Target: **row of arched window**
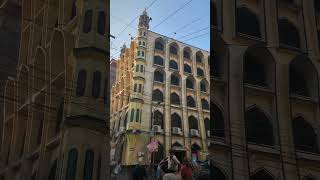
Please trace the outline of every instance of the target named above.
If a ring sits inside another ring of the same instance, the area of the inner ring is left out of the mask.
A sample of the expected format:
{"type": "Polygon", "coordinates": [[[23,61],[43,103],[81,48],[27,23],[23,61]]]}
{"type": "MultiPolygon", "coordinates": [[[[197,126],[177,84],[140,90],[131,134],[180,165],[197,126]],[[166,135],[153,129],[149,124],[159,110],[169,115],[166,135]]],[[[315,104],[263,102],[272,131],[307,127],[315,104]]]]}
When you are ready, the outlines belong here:
{"type": "MultiPolygon", "coordinates": [[[[84,15],[83,29],[81,30],[85,33],[89,33],[92,29],[93,11],[92,9],[88,10],[87,10],[84,15]]],[[[106,15],[104,11],[100,11],[98,12],[97,29],[97,33],[101,35],[104,35],[106,32],[106,15]]]]}
{"type": "MultiPolygon", "coordinates": [[[[130,122],[135,122],[133,121],[138,122],[142,123],[141,122],[141,116],[142,118],[141,114],[141,110],[140,109],[136,109],[132,108],[130,114],[130,122]]],[[[126,121],[127,119],[127,114],[125,119],[126,121]]]]}
{"type": "MultiPolygon", "coordinates": [[[[160,126],[163,130],[164,124],[164,117],[162,113],[160,111],[156,110],[152,115],[153,126],[154,125],[160,126]]],[[[180,115],[176,113],[173,113],[171,116],[171,128],[178,128],[182,129],[182,121],[180,115]]],[[[199,129],[198,122],[197,118],[196,118],[192,115],[188,117],[189,130],[190,129],[198,130],[199,129]]],[[[212,131],[213,133],[213,126],[208,117],[207,117],[204,119],[204,123],[206,131],[212,131]]],[[[130,122],[134,122],[133,121],[139,122],[139,109],[137,109],[137,113],[135,117],[134,114],[134,109],[131,110],[130,122]],[[136,116],[136,120],[135,118],[136,116]]],[[[126,113],[125,121],[125,125],[126,125],[126,121],[127,115],[126,113]]]]}
{"type": "MultiPolygon", "coordinates": [[[[256,144],[265,145],[273,147],[275,145],[274,126],[271,118],[265,113],[257,107],[254,106],[245,112],[245,118],[246,136],[247,142],[256,144]]],[[[318,141],[317,135],[314,129],[302,116],[299,116],[292,119],[292,131],[293,135],[294,143],[296,150],[318,153],[319,152],[318,141]]],[[[224,135],[224,122],[222,113],[220,109],[215,105],[211,103],[211,111],[210,111],[214,126],[213,130],[216,136],[223,137],[224,135]]]]}
{"type": "MultiPolygon", "coordinates": [[[[66,180],[76,180],[75,177],[76,177],[78,158],[78,150],[74,148],[68,152],[67,168],[66,173],[66,180]]],[[[91,180],[93,179],[94,161],[94,152],[91,150],[87,150],[85,154],[85,160],[83,168],[83,175],[82,179],[85,180],[91,180]]],[[[56,163],[54,163],[50,171],[50,174],[49,179],[55,179],[56,163]]],[[[99,157],[97,169],[97,179],[100,179],[100,175],[101,161],[101,157],[99,157]]]]}
{"type": "MultiPolygon", "coordinates": [[[[154,65],[164,66],[164,59],[161,57],[157,55],[158,56],[154,56],[154,62],[153,60],[154,65]]],[[[170,60],[169,63],[169,68],[175,70],[177,70],[178,72],[179,68],[178,63],[174,60],[170,60]]],[[[184,65],[184,72],[187,73],[191,74],[192,73],[192,69],[190,65],[186,63],[184,65]]],[[[202,68],[198,67],[197,68],[197,76],[204,77],[204,72],[202,68]]]]}
{"type": "MultiPolygon", "coordinates": [[[[276,64],[275,60],[270,52],[267,48],[263,47],[257,47],[249,47],[245,52],[243,56],[243,78],[245,83],[269,89],[274,90],[275,83],[276,69],[276,64]]],[[[306,97],[313,98],[318,96],[318,73],[316,68],[311,60],[307,57],[299,55],[290,62],[289,67],[289,92],[293,94],[306,97]]],[[[214,52],[213,67],[211,67],[210,74],[215,77],[221,78],[224,75],[220,72],[226,71],[227,67],[224,61],[229,61],[225,55],[214,52]]]]}
{"type": "MultiPolygon", "coordinates": [[[[157,82],[164,83],[164,72],[162,71],[156,70],[154,73],[154,81],[157,82]]],[[[178,86],[180,86],[181,82],[179,81],[181,80],[179,75],[175,73],[171,74],[171,82],[170,80],[171,85],[178,86]]],[[[189,89],[195,89],[194,84],[195,80],[192,76],[188,76],[186,80],[186,88],[189,89]]],[[[206,80],[204,79],[200,81],[200,91],[205,92],[207,92],[208,86],[208,84],[206,80]]]]}
{"type": "MultiPolygon", "coordinates": [[[[153,91],[152,96],[152,101],[159,102],[164,102],[164,97],[162,91],[161,91],[158,89],[157,89],[153,91]]],[[[170,94],[170,104],[176,105],[180,105],[181,103],[179,95],[174,92],[170,94]]],[[[186,99],[187,101],[187,107],[196,108],[196,103],[193,97],[189,95],[186,99]]],[[[209,104],[207,100],[205,99],[201,99],[201,101],[202,109],[207,110],[209,110],[209,104]]]]}
{"type": "MultiPolygon", "coordinates": [[[[155,41],[155,50],[163,52],[165,51],[165,43],[163,39],[161,38],[157,38],[155,41]]],[[[178,56],[179,50],[179,48],[177,44],[173,42],[173,43],[170,44],[169,51],[170,55],[173,55],[178,56]]],[[[202,52],[201,51],[197,51],[195,56],[196,62],[200,63],[204,63],[204,56],[202,52]]],[[[183,57],[190,60],[191,58],[192,51],[191,50],[189,47],[185,47],[183,51],[183,57]]]]}
{"type": "MultiPolygon", "coordinates": [[[[78,97],[86,95],[85,94],[87,77],[87,73],[85,69],[84,71],[83,69],[78,72],[78,74],[76,88],[76,94],[78,97]]],[[[100,71],[96,71],[93,73],[93,77],[92,82],[93,82],[92,87],[92,92],[91,92],[93,97],[97,98],[100,96],[101,86],[101,81],[102,75],[100,71]]]]}
{"type": "MultiPolygon", "coordinates": [[[[262,34],[262,28],[259,16],[247,7],[241,7],[236,8],[236,30],[237,34],[244,35],[248,37],[261,40],[263,39],[262,34]]],[[[300,49],[301,47],[301,39],[300,34],[299,27],[297,26],[287,18],[278,18],[278,22],[279,44],[282,46],[290,47],[300,49]]],[[[212,2],[213,9],[213,13],[214,13],[212,21],[213,26],[218,28],[220,23],[221,17],[218,13],[216,4],[212,2]]]]}

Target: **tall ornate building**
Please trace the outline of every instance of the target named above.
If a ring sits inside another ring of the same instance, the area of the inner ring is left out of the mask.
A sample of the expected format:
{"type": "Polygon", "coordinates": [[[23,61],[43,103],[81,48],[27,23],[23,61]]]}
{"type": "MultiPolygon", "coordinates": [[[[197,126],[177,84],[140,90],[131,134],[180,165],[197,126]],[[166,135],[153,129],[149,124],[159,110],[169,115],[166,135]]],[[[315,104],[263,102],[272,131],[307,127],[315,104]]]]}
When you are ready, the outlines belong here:
{"type": "Polygon", "coordinates": [[[131,42],[130,47],[123,46],[121,52],[117,65],[117,69],[116,84],[112,87],[111,122],[111,127],[113,139],[112,148],[113,154],[112,159],[126,166],[133,165],[139,161],[143,164],[149,164],[151,160],[156,163],[164,157],[168,153],[170,148],[173,149],[180,160],[185,156],[192,157],[195,159],[204,159],[208,151],[208,147],[210,140],[210,136],[209,127],[210,123],[209,98],[209,52],[162,35],[149,30],[149,18],[147,12],[145,11],[140,15],[137,34],[131,42]],[[147,144],[156,139],[159,143],[158,152],[152,156],[148,153],[147,144]]]}
{"type": "Polygon", "coordinates": [[[66,179],[71,180],[82,179],[107,179],[107,171],[108,154],[106,138],[109,126],[105,118],[107,113],[104,109],[104,96],[109,89],[103,87],[109,83],[107,76],[109,69],[106,57],[108,50],[108,36],[107,32],[108,26],[108,2],[104,0],[24,0],[22,4],[21,23],[21,37],[16,79],[7,80],[5,88],[4,119],[2,133],[3,133],[0,164],[0,178],[8,180],[19,179],[66,179]]]}
{"type": "Polygon", "coordinates": [[[212,0],[212,43],[211,96],[211,117],[214,123],[214,132],[224,132],[218,136],[214,136],[213,147],[211,151],[215,166],[213,174],[218,180],[245,180],[249,179],[254,180],[313,180],[320,179],[320,113],[319,109],[320,35],[320,1],[315,0],[212,0]]]}

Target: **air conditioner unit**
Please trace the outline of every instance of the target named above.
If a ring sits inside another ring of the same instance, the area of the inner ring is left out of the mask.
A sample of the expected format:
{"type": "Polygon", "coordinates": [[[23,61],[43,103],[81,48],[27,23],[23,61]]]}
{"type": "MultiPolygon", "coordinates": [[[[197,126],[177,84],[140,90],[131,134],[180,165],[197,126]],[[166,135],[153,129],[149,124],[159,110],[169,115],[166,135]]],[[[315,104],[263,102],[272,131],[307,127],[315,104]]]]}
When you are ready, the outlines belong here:
{"type": "Polygon", "coordinates": [[[175,134],[177,134],[181,135],[182,134],[181,129],[182,128],[177,127],[173,127],[172,129],[172,133],[175,134]]]}
{"type": "Polygon", "coordinates": [[[192,129],[190,130],[191,136],[199,136],[198,130],[196,129],[192,129]]]}
{"type": "Polygon", "coordinates": [[[207,132],[207,137],[211,137],[211,133],[209,129],[207,132]]]}
{"type": "Polygon", "coordinates": [[[153,128],[154,132],[157,133],[162,133],[162,131],[161,126],[157,125],[154,125],[153,128]]]}

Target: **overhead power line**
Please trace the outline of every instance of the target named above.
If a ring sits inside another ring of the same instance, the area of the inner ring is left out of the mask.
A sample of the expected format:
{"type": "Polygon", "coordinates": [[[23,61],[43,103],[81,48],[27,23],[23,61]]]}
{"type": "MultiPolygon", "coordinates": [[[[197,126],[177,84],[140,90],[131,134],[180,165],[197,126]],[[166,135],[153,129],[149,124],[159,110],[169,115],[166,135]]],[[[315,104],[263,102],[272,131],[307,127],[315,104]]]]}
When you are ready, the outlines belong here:
{"type": "Polygon", "coordinates": [[[152,28],[153,29],[157,28],[159,26],[170,18],[172,17],[177,13],[183,9],[194,0],[190,0],[184,4],[179,8],[169,15],[159,23],[152,28]]]}

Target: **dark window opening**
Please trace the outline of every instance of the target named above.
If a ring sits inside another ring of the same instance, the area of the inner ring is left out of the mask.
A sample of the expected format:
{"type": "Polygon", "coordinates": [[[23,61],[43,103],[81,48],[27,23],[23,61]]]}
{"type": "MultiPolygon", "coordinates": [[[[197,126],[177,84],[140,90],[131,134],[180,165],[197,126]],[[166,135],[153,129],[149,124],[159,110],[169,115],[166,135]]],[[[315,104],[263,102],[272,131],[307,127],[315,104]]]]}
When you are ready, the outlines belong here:
{"type": "Polygon", "coordinates": [[[256,15],[247,8],[243,7],[241,8],[237,8],[236,27],[237,33],[239,33],[247,35],[252,37],[261,38],[260,26],[259,21],[256,15]]]}
{"type": "Polygon", "coordinates": [[[156,90],[154,90],[152,94],[152,101],[161,102],[163,102],[163,93],[158,89],[156,90]]]}
{"type": "Polygon", "coordinates": [[[86,78],[87,74],[85,70],[80,70],[78,74],[77,83],[76,95],[79,96],[83,96],[85,92],[86,84],[86,78]]]}
{"type": "Polygon", "coordinates": [[[295,118],[292,123],[293,135],[295,148],[298,150],[309,152],[318,153],[318,145],[317,136],[312,126],[305,120],[301,117],[297,117],[299,118],[295,118]]]}
{"type": "Polygon", "coordinates": [[[245,113],[246,129],[246,138],[248,142],[253,142],[251,143],[266,145],[273,146],[274,144],[273,128],[272,124],[265,114],[263,112],[256,108],[252,108],[245,113]]]}
{"type": "Polygon", "coordinates": [[[191,68],[188,64],[184,64],[184,72],[189,73],[191,74],[192,72],[191,68]]]}
{"type": "Polygon", "coordinates": [[[244,59],[244,73],[245,83],[261,86],[267,86],[266,77],[265,65],[258,61],[258,57],[256,57],[250,53],[246,53],[244,59]]]}
{"type": "Polygon", "coordinates": [[[101,80],[101,72],[97,71],[93,73],[93,81],[92,92],[92,96],[96,98],[98,98],[100,96],[101,80]]]}
{"type": "Polygon", "coordinates": [[[194,98],[190,96],[188,96],[187,99],[187,106],[190,107],[195,108],[196,106],[194,98]]]}
{"type": "Polygon", "coordinates": [[[176,61],[174,60],[170,60],[169,64],[169,68],[173,69],[178,70],[178,65],[176,61]]]}
{"type": "Polygon", "coordinates": [[[170,98],[170,103],[176,105],[180,105],[180,100],[179,96],[175,93],[171,93],[170,98]]]}
{"type": "Polygon", "coordinates": [[[164,65],[164,61],[162,57],[158,56],[155,56],[154,59],[154,64],[163,66],[164,65]]]}
{"type": "Polygon", "coordinates": [[[91,31],[92,23],[93,11],[91,10],[87,10],[85,13],[83,28],[83,32],[86,33],[90,32],[91,31]]]}
{"type": "Polygon", "coordinates": [[[171,115],[171,127],[175,127],[180,128],[182,127],[181,118],[177,113],[175,113],[171,115]]]}
{"type": "Polygon", "coordinates": [[[164,78],[162,73],[159,71],[155,71],[154,76],[154,81],[159,82],[164,82],[164,78]]]}
{"type": "Polygon", "coordinates": [[[278,19],[279,40],[280,44],[300,49],[300,35],[298,29],[290,22],[286,19],[280,19],[279,21],[278,19]]]}

